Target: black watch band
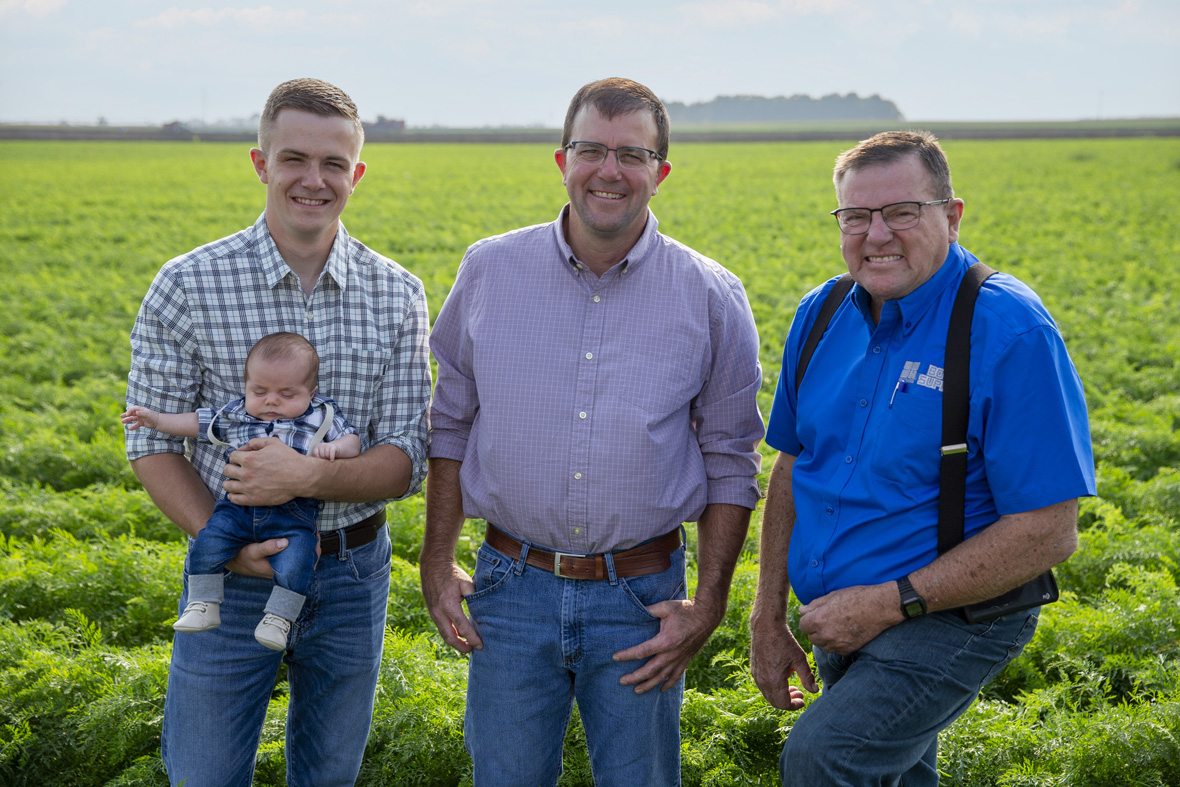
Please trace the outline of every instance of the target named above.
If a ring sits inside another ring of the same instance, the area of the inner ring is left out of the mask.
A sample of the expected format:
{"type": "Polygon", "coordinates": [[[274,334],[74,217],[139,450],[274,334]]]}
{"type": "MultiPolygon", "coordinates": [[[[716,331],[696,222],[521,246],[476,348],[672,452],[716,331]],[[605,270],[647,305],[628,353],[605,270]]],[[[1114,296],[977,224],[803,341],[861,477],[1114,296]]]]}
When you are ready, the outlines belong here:
{"type": "Polygon", "coordinates": [[[917,617],[926,614],[927,610],[926,602],[913,588],[907,576],[896,580],[900,596],[900,605],[903,615],[908,619],[917,617]]]}

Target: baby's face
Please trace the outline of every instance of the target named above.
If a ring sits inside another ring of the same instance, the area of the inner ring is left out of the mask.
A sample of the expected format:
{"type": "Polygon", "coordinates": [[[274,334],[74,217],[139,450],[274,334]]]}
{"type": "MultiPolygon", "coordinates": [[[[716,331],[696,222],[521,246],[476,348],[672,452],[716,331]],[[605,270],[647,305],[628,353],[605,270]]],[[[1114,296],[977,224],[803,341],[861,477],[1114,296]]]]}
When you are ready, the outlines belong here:
{"type": "Polygon", "coordinates": [[[316,388],[309,388],[307,382],[307,370],[300,364],[293,364],[288,362],[253,359],[247,368],[245,390],[245,409],[252,416],[264,421],[297,418],[307,410],[316,388]]]}

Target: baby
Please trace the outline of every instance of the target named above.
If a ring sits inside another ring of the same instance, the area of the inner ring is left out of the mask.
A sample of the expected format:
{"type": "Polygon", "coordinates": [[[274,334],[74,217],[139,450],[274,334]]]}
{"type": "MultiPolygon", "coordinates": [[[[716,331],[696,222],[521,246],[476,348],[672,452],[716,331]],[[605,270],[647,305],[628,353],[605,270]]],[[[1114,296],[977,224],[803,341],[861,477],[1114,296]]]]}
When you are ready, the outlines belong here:
{"type": "MultiPolygon", "coordinates": [[[[227,447],[226,456],[256,437],[275,437],[302,453],[328,460],[359,456],[361,443],[355,429],[338,413],[332,400],[316,395],[319,359],[314,347],[301,335],[283,332],[266,335],[251,348],[245,364],[245,396],[215,410],[206,407],[190,413],[159,413],[140,406],[131,406],[121,417],[128,429],[144,427],[180,437],[189,437],[227,447]]],[[[223,569],[244,545],[282,536],[290,543],[283,551],[269,557],[276,583],[254,634],[259,643],[273,650],[285,650],[289,629],[301,610],[313,578],[318,538],[317,522],[321,501],[299,497],[279,506],[238,506],[225,497],[217,501],[213,514],[192,543],[187,556],[188,604],[172,628],[185,633],[205,631],[220,626],[220,604],[223,600],[223,569]]]]}

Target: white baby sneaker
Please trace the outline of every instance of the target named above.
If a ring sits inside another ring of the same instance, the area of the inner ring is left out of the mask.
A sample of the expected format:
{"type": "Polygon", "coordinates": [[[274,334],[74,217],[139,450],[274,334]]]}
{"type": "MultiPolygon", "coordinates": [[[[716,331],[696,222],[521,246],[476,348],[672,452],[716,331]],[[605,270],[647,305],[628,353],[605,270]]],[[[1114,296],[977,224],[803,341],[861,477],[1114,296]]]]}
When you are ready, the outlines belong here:
{"type": "Polygon", "coordinates": [[[285,650],[287,645],[287,637],[291,626],[291,622],[273,614],[267,613],[255,629],[255,637],[258,642],[269,649],[278,651],[285,650]]]}
{"type": "Polygon", "coordinates": [[[180,617],[173,625],[175,631],[185,633],[194,633],[208,630],[218,627],[220,623],[219,603],[215,602],[191,601],[186,606],[184,611],[180,617]]]}

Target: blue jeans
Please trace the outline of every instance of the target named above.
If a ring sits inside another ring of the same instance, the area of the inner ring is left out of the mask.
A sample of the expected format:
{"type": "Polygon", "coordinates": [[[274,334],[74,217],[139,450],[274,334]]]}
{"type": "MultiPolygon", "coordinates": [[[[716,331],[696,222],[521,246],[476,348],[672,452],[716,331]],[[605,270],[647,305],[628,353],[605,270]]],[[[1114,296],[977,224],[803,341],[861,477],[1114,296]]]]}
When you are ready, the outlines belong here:
{"type": "MultiPolygon", "coordinates": [[[[291,631],[287,652],[271,651],[254,640],[253,632],[271,592],[272,580],[226,573],[220,628],[174,636],[160,751],[173,786],[186,779],[186,787],[250,787],[262,727],[281,661],[288,663],[289,706],[286,727],[287,784],[291,787],[344,787],[355,783],[367,740],[384,638],[391,558],[388,530],[382,527],[374,541],[354,549],[323,555],[314,573],[307,600],[291,631]]],[[[188,573],[178,609],[187,604],[188,573]]]]}
{"type": "Polygon", "coordinates": [[[919,787],[938,784],[937,735],[970,707],[981,689],[1018,655],[1034,634],[1039,609],[1009,614],[987,623],[967,624],[955,612],[939,612],[906,621],[888,629],[851,656],[841,656],[812,648],[823,685],[823,694],[805,710],[788,735],[779,763],[783,786],[840,785],[901,785],[919,787]]]}
{"type": "MultiPolygon", "coordinates": [[[[317,500],[298,497],[280,506],[238,506],[224,497],[217,502],[212,515],[190,546],[186,561],[186,571],[192,575],[211,575],[220,572],[244,545],[281,537],[289,539],[289,545],[282,551],[270,557],[269,561],[275,573],[274,582],[280,587],[305,596],[312,583],[313,570],[316,563],[317,521],[321,503],[317,500]]],[[[215,601],[220,599],[195,598],[192,600],[215,601]]]]}
{"type": "Polygon", "coordinates": [[[680,785],[680,750],[679,721],[684,679],[666,693],[655,689],[640,695],[618,682],[621,676],[642,667],[642,661],[614,662],[611,654],[656,636],[661,622],[644,608],[660,601],[686,598],[684,546],[672,554],[672,567],[658,574],[618,579],[608,559],[608,580],[569,580],[526,564],[527,546],[516,562],[484,543],[480,548],[474,578],[476,593],[465,597],[469,612],[483,640],[483,648],[470,654],[464,742],[474,761],[474,785],[554,785],[561,773],[563,740],[575,699],[584,727],[595,784],[600,787],[680,785]]]}

